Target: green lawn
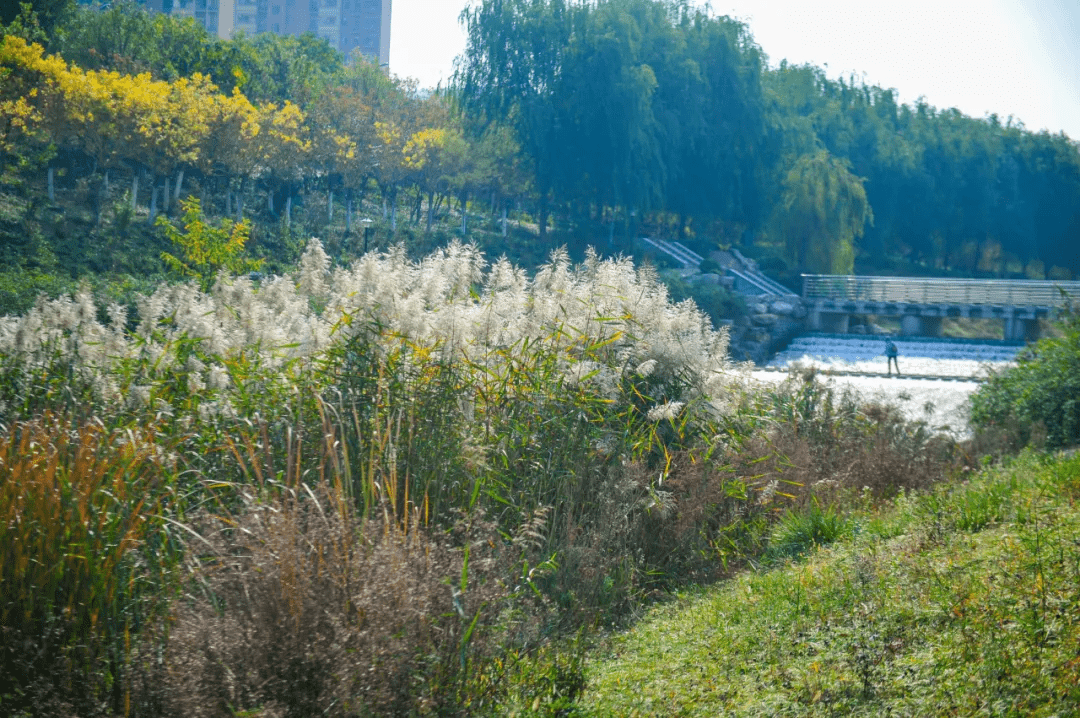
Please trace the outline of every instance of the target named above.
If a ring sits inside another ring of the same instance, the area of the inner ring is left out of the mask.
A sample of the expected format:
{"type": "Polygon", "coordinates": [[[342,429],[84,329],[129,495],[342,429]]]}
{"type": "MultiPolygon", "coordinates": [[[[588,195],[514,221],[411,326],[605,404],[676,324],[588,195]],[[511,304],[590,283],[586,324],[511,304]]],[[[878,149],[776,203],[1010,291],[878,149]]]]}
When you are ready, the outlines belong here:
{"type": "Polygon", "coordinates": [[[598,716],[838,715],[893,716],[970,715],[1063,716],[1080,714],[1080,507],[1080,455],[1028,455],[923,496],[904,496],[884,510],[856,515],[851,536],[800,559],[742,574],[735,579],[659,607],[629,631],[610,640],[587,668],[588,683],[581,701],[586,714],[598,716]]]}

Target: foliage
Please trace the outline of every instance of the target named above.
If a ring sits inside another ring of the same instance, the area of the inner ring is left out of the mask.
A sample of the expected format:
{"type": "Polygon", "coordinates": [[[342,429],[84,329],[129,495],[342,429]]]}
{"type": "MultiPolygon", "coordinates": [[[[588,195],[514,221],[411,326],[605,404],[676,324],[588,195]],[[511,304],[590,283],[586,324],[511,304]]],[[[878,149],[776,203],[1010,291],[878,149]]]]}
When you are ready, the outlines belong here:
{"type": "Polygon", "coordinates": [[[1042,339],[1017,354],[1017,364],[988,378],[971,397],[971,421],[977,430],[986,433],[1005,432],[1017,448],[1035,440],[1049,448],[1058,448],[1080,444],[1080,315],[1073,309],[1064,314],[1059,325],[1061,335],[1042,339]]]}
{"type": "Polygon", "coordinates": [[[854,267],[856,240],[862,237],[866,224],[873,224],[873,216],[860,178],[853,176],[843,161],[838,161],[824,149],[813,154],[800,157],[784,177],[782,203],[776,210],[775,226],[782,237],[792,264],[812,272],[828,274],[852,274],[854,267]]]}
{"type": "MultiPolygon", "coordinates": [[[[354,203],[378,205],[396,235],[400,210],[425,231],[416,248],[423,253],[455,223],[464,238],[488,204],[505,240],[511,220],[545,236],[550,223],[572,245],[605,229],[611,253],[617,234],[631,240],[641,230],[785,257],[790,272],[942,273],[1065,279],[1080,271],[1073,251],[1080,225],[1080,151],[1066,136],[1028,132],[1020,123],[898,103],[894,93],[850,78],[828,79],[820,67],[780,65],[771,69],[743,24],[673,0],[556,0],[475,3],[463,16],[470,39],[452,90],[424,95],[411,81],[390,77],[363,61],[347,67],[326,42],[313,36],[213,39],[190,19],[148,14],[134,3],[114,3],[105,11],[75,8],[51,34],[34,30],[31,16],[7,34],[0,66],[0,150],[30,185],[45,183],[50,205],[61,190],[67,212],[90,207],[96,224],[106,220],[111,182],[131,180],[131,211],[168,212],[185,191],[198,191],[207,214],[251,219],[257,244],[298,220],[331,243],[337,205],[345,209],[344,236],[352,233],[354,203]]],[[[54,253],[64,255],[68,237],[55,238],[54,253]]]]}
{"type": "Polygon", "coordinates": [[[166,252],[162,253],[162,258],[168,267],[181,276],[189,276],[197,278],[204,291],[208,289],[220,271],[238,274],[257,270],[261,265],[261,261],[242,257],[250,232],[250,223],[246,221],[235,223],[228,219],[223,219],[220,227],[215,227],[207,223],[202,217],[200,204],[198,198],[190,198],[181,202],[183,213],[183,231],[164,217],[158,217],[157,224],[166,236],[182,253],[182,259],[166,252]]]}

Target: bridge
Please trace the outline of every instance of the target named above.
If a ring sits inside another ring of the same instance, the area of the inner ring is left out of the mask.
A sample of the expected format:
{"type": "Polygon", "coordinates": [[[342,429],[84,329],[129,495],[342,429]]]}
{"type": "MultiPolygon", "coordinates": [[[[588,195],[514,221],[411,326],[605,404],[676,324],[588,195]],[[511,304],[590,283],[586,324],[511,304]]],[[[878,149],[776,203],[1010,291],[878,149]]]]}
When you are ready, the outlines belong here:
{"type": "Polygon", "coordinates": [[[943,319],[949,317],[1000,319],[1004,322],[1004,339],[1030,341],[1038,338],[1039,320],[1048,318],[1068,301],[1065,294],[1080,300],[1080,282],[887,277],[803,274],[803,298],[809,312],[808,323],[812,330],[847,334],[851,315],[873,315],[901,318],[901,335],[940,336],[943,319]]]}

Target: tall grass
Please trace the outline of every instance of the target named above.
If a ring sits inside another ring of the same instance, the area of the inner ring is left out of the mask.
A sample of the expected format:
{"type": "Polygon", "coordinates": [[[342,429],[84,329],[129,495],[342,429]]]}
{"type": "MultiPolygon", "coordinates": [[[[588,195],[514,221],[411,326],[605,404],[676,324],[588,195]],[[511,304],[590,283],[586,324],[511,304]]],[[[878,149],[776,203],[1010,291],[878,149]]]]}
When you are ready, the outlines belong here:
{"type": "Polygon", "coordinates": [[[130,636],[153,618],[167,594],[162,581],[173,558],[161,521],[162,505],[169,493],[168,474],[151,430],[111,431],[96,423],[74,424],[60,416],[47,414],[36,420],[13,424],[0,434],[0,577],[3,587],[0,615],[3,636],[0,681],[0,703],[14,714],[24,711],[43,715],[53,711],[93,715],[107,708],[122,713],[130,701],[130,686],[123,680],[130,655],[130,636]]]}
{"type": "MultiPolygon", "coordinates": [[[[219,715],[248,711],[276,715],[433,712],[482,714],[531,672],[518,669],[552,634],[631,619],[647,600],[681,584],[714,580],[766,551],[784,508],[830,503],[867,485],[876,496],[932,483],[954,457],[922,427],[803,377],[772,393],[756,388],[724,358],[725,339],[689,304],[672,305],[649,272],[594,258],[574,269],[559,255],[531,281],[504,261],[487,268],[475,249],[455,246],[414,264],[397,249],[331,272],[322,248],[313,242],[294,278],[219,280],[208,294],[192,286],[165,287],[141,301],[137,322],[113,306],[106,323],[89,295],[41,303],[25,317],[0,321],[0,420],[8,421],[4,470],[4,625],[49,649],[32,654],[4,649],[3,706],[33,712],[219,715]]],[[[555,680],[561,701],[577,686],[565,663],[554,659],[538,681],[555,680]]]]}

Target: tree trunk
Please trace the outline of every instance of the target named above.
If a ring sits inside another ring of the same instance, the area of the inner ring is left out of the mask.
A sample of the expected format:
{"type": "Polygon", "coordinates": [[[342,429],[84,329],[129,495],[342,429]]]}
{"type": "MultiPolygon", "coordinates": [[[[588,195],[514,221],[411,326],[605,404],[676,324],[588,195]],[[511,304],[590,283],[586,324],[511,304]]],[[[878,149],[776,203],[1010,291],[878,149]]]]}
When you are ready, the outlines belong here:
{"type": "Polygon", "coordinates": [[[545,239],[547,234],[548,212],[548,204],[546,194],[542,194],[540,198],[539,213],[538,221],[539,235],[541,239],[545,239]]]}
{"type": "Polygon", "coordinates": [[[54,167],[50,164],[47,169],[47,184],[48,198],[50,202],[55,202],[54,181],[54,167]]]}
{"type": "Polygon", "coordinates": [[[233,213],[232,208],[232,195],[231,188],[227,187],[226,191],[225,202],[225,210],[226,216],[232,216],[233,213]]]}
{"type": "Polygon", "coordinates": [[[286,187],[285,210],[285,222],[287,227],[291,227],[292,192],[291,187],[286,187]]]}
{"type": "Polygon", "coordinates": [[[350,187],[346,192],[346,206],[345,229],[346,236],[351,233],[352,215],[353,192],[350,187]]]}
{"type": "Polygon", "coordinates": [[[327,221],[328,225],[332,224],[333,220],[334,200],[334,194],[333,189],[328,187],[328,197],[327,202],[328,206],[327,211],[327,221]]]}
{"type": "Polygon", "coordinates": [[[168,215],[170,212],[171,205],[170,182],[170,177],[166,174],[164,178],[164,190],[162,196],[162,209],[164,213],[168,215]]]}
{"type": "Polygon", "coordinates": [[[102,210],[106,196],[105,189],[107,175],[105,175],[99,183],[93,199],[94,222],[94,226],[100,225],[102,214],[102,210]]]}
{"type": "Polygon", "coordinates": [[[141,172],[138,168],[133,173],[131,195],[131,207],[133,214],[137,209],[138,196],[139,186],[139,179],[141,172]]]}
{"type": "Polygon", "coordinates": [[[390,201],[390,213],[391,231],[396,233],[396,215],[397,209],[396,192],[396,188],[391,192],[390,201]]]}
{"type": "Polygon", "coordinates": [[[502,214],[501,218],[502,230],[502,235],[505,239],[508,235],[507,216],[507,205],[504,203],[502,207],[502,214]]]}
{"type": "Polygon", "coordinates": [[[103,190],[106,196],[107,196],[110,190],[110,172],[107,167],[104,172],[103,183],[103,190]]]}
{"type": "Polygon", "coordinates": [[[269,213],[273,215],[275,211],[274,206],[274,192],[272,186],[268,186],[267,191],[267,208],[269,213]]]}
{"type": "Polygon", "coordinates": [[[148,220],[148,224],[152,226],[156,218],[157,210],[157,202],[158,188],[156,184],[156,178],[154,176],[151,187],[151,196],[148,220]]]}
{"type": "Polygon", "coordinates": [[[243,216],[244,208],[244,196],[245,186],[247,181],[246,178],[241,178],[240,185],[236,199],[236,204],[237,222],[242,222],[244,218],[243,216]]]}
{"type": "Polygon", "coordinates": [[[467,236],[467,195],[463,194],[460,200],[460,206],[462,221],[461,228],[463,239],[467,236]]]}
{"type": "Polygon", "coordinates": [[[430,233],[432,229],[434,208],[434,192],[429,190],[428,196],[427,219],[426,233],[430,233]]]}
{"type": "Polygon", "coordinates": [[[182,185],[184,179],[185,171],[182,167],[178,171],[175,185],[173,201],[178,202],[180,198],[182,185]]]}

